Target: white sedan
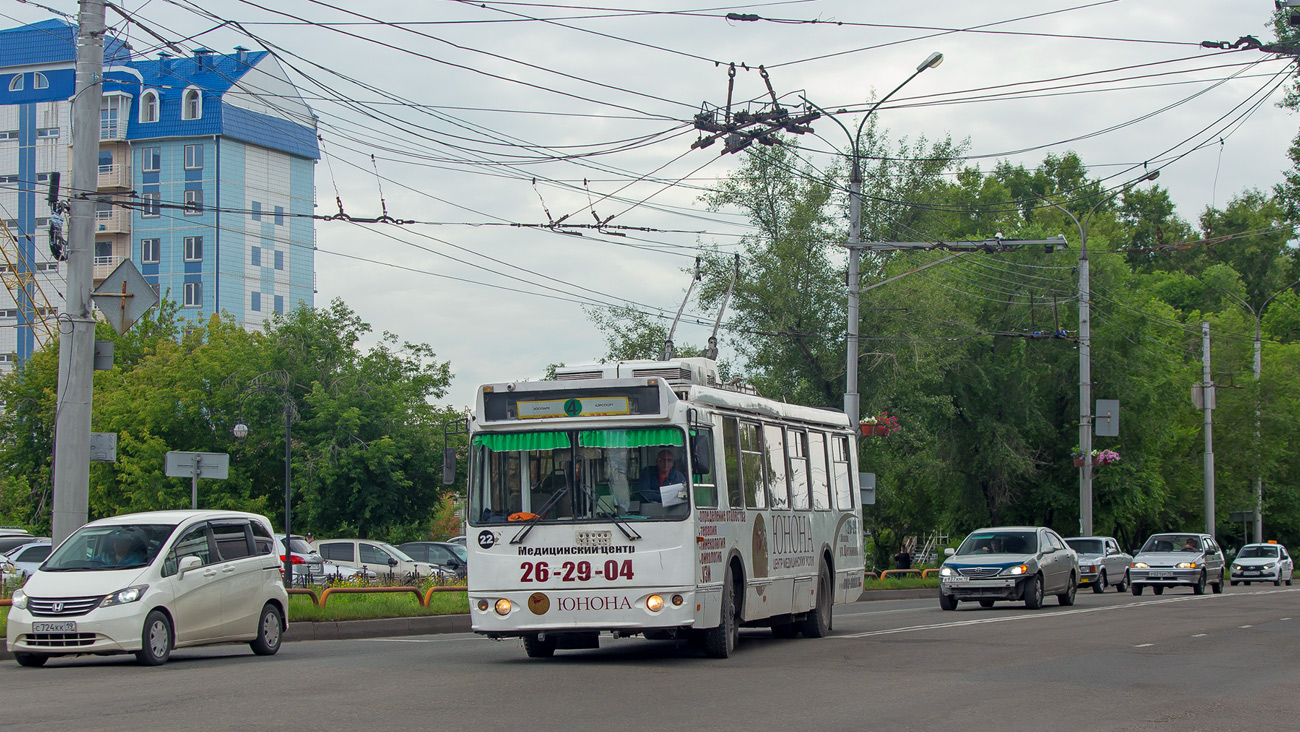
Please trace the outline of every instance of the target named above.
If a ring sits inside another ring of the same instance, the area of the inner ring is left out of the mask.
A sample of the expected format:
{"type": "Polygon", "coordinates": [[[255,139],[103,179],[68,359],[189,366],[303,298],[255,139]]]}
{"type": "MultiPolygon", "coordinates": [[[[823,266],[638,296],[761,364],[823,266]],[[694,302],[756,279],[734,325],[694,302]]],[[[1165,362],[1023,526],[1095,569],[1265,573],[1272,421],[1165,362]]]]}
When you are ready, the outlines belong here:
{"type": "Polygon", "coordinates": [[[1284,546],[1272,542],[1268,543],[1249,544],[1241,548],[1231,565],[1230,582],[1234,586],[1241,582],[1248,585],[1256,581],[1271,581],[1275,586],[1284,583],[1292,585],[1294,563],[1284,546]]]}

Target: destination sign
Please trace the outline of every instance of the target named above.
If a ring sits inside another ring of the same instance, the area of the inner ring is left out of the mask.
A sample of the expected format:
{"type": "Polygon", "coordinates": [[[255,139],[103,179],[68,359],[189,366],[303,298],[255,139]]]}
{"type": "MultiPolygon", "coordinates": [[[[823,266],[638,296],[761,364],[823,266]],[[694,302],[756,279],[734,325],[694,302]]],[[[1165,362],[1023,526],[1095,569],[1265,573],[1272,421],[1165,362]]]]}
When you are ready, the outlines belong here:
{"type": "Polygon", "coordinates": [[[517,406],[518,419],[531,419],[561,417],[594,417],[630,414],[629,401],[627,397],[594,397],[580,398],[531,401],[518,401],[517,406]]]}

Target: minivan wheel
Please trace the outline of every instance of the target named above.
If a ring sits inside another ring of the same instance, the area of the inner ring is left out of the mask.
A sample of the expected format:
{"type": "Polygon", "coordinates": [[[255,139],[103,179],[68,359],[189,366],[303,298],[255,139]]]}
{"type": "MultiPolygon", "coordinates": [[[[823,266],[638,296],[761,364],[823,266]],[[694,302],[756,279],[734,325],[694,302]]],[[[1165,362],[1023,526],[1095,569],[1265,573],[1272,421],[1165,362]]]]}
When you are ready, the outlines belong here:
{"type": "Polygon", "coordinates": [[[169,658],[172,647],[172,629],[171,624],[166,614],[158,610],[152,610],[145,619],[142,636],[142,648],[134,654],[139,664],[149,666],[157,666],[166,663],[169,658]]]}
{"type": "Polygon", "coordinates": [[[256,655],[267,656],[277,654],[282,642],[282,630],[283,626],[279,609],[273,603],[267,603],[263,608],[259,619],[257,636],[250,644],[251,649],[256,655]]]}
{"type": "Polygon", "coordinates": [[[19,665],[25,667],[39,667],[44,665],[50,659],[47,655],[24,653],[15,653],[14,658],[19,665]]]}

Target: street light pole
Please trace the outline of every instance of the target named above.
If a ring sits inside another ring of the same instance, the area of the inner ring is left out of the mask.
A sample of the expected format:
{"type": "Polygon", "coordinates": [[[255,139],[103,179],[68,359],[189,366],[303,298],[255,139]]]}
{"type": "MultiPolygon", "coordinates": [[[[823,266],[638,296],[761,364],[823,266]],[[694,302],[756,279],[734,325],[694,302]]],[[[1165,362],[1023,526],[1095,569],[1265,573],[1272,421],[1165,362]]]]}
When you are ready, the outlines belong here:
{"type": "Polygon", "coordinates": [[[1105,204],[1138,183],[1156,179],[1160,171],[1154,171],[1117,189],[1094,205],[1081,221],[1069,210],[1040,195],[1040,199],[1063,212],[1075,223],[1080,235],[1079,276],[1079,324],[1078,328],[1080,401],[1079,408],[1079,439],[1082,462],[1080,476],[1080,531],[1082,536],[1091,536],[1093,532],[1092,479],[1092,446],[1090,324],[1090,264],[1087,248],[1087,225],[1093,215],[1105,204]]]}
{"type": "Polygon", "coordinates": [[[293,575],[291,542],[292,537],[291,502],[291,441],[292,437],[291,426],[293,411],[293,401],[287,391],[272,389],[261,385],[253,384],[241,395],[239,403],[239,415],[232,432],[236,437],[241,439],[247,436],[249,429],[243,418],[242,411],[245,400],[254,393],[265,393],[276,397],[282,404],[284,411],[285,443],[284,454],[284,509],[285,553],[283,557],[284,567],[284,583],[286,587],[293,587],[293,575]]]}
{"type": "Polygon", "coordinates": [[[860,160],[859,141],[866,122],[878,108],[904,86],[925,70],[939,66],[944,58],[942,53],[933,52],[923,61],[909,77],[873,105],[859,123],[856,135],[850,134],[846,126],[836,118],[810,102],[805,97],[805,102],[836,122],[850,138],[851,147],[850,198],[850,229],[847,244],[849,249],[847,334],[846,343],[846,389],[844,397],[844,410],[853,425],[860,420],[860,399],[858,391],[859,300],[861,235],[861,196],[862,178],[860,160]]]}

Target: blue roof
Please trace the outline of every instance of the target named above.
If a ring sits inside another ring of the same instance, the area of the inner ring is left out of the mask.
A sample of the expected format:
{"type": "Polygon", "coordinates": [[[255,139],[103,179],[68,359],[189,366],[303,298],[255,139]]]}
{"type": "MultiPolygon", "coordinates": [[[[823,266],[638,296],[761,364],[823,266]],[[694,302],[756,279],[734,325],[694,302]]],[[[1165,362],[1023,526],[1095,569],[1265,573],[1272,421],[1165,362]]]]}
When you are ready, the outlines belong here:
{"type": "MultiPolygon", "coordinates": [[[[61,19],[52,19],[10,29],[0,30],[0,67],[61,63],[75,61],[76,45],[76,26],[61,19]]],[[[120,39],[108,35],[106,42],[105,57],[106,62],[124,62],[129,60],[129,52],[120,39]]]]}

